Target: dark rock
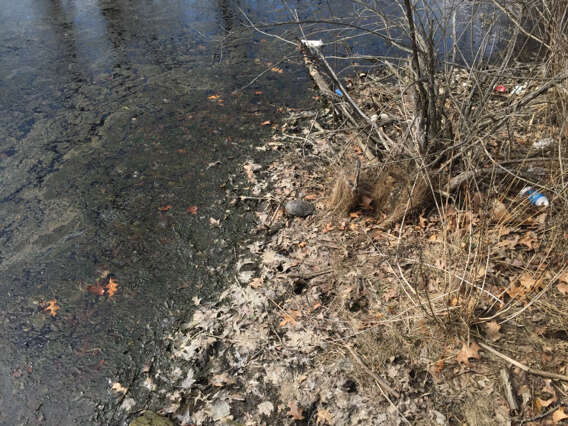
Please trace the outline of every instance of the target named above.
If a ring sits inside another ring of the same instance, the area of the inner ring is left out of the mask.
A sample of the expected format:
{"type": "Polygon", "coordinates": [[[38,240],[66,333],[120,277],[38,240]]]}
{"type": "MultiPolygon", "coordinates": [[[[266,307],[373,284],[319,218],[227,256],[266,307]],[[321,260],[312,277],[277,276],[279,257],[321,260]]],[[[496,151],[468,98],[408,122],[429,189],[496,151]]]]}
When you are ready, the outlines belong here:
{"type": "Polygon", "coordinates": [[[306,201],[302,200],[291,200],[287,202],[284,207],[286,211],[290,216],[304,217],[308,216],[314,213],[315,207],[310,203],[306,201]]]}

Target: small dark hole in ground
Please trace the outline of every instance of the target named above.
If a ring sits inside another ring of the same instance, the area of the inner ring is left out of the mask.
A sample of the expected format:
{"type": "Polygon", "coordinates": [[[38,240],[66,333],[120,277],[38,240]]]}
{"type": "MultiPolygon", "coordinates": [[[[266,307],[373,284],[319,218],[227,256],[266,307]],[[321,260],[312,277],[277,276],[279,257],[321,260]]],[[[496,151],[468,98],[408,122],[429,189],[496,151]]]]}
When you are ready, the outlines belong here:
{"type": "Polygon", "coordinates": [[[353,393],[357,392],[357,384],[354,380],[350,379],[348,379],[343,383],[342,388],[342,390],[348,393],[353,393]]]}
{"type": "Polygon", "coordinates": [[[297,280],[294,284],[294,288],[293,290],[295,294],[299,295],[303,293],[307,288],[308,287],[308,283],[304,280],[297,280]]]}

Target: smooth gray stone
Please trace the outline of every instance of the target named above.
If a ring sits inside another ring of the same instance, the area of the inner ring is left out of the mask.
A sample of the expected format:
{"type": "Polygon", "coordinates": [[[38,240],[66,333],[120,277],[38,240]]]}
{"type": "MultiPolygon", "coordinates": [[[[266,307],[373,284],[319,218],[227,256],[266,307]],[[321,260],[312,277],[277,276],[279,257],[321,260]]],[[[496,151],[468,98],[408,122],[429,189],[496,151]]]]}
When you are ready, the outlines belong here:
{"type": "Polygon", "coordinates": [[[287,213],[292,216],[305,217],[314,213],[315,207],[310,203],[306,201],[302,200],[289,200],[284,206],[287,213]]]}

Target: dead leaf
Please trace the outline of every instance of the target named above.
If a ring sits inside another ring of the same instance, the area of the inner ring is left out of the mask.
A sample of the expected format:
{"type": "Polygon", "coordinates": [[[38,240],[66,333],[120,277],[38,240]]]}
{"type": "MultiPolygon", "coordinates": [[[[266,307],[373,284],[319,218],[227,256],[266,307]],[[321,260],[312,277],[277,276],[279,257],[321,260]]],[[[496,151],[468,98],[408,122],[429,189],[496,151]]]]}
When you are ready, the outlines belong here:
{"type": "Polygon", "coordinates": [[[220,227],[220,220],[216,219],[212,217],[209,220],[211,226],[218,227],[220,227]]]}
{"type": "Polygon", "coordinates": [[[89,293],[97,295],[103,295],[105,290],[100,282],[95,283],[97,284],[87,286],[86,289],[89,293]]]}
{"type": "Polygon", "coordinates": [[[262,126],[266,126],[271,124],[271,121],[269,120],[267,120],[259,124],[262,126]]]}
{"type": "Polygon", "coordinates": [[[107,291],[108,297],[111,298],[117,291],[118,287],[118,283],[111,277],[109,280],[108,284],[105,287],[107,291]]]}
{"type": "Polygon", "coordinates": [[[439,359],[439,360],[435,362],[433,367],[432,372],[435,377],[439,377],[439,376],[445,365],[445,360],[443,359],[439,359]]]}
{"type": "Polygon", "coordinates": [[[500,339],[502,336],[500,332],[501,326],[496,321],[492,321],[490,322],[485,324],[485,328],[488,336],[494,342],[500,339]]]}
{"type": "Polygon", "coordinates": [[[248,284],[253,288],[259,288],[263,286],[263,279],[259,277],[255,278],[248,284]]]}
{"type": "Polygon", "coordinates": [[[220,99],[220,95],[218,94],[214,94],[216,95],[212,95],[208,96],[208,99],[211,100],[216,100],[220,99]]]}
{"type": "Polygon", "coordinates": [[[479,360],[480,356],[478,352],[481,348],[476,342],[474,342],[469,346],[465,343],[463,343],[462,348],[456,357],[456,360],[460,363],[464,364],[468,367],[472,367],[471,366],[468,359],[473,358],[479,360]]]}
{"type": "Polygon", "coordinates": [[[568,295],[568,284],[563,282],[562,283],[558,283],[557,288],[559,292],[565,296],[568,295]]]}
{"type": "Polygon", "coordinates": [[[535,404],[538,410],[540,411],[545,408],[549,407],[553,403],[557,402],[558,399],[555,388],[550,384],[552,383],[551,379],[545,379],[545,386],[541,389],[540,396],[535,399],[535,404]]]}
{"type": "Polygon", "coordinates": [[[384,293],[383,294],[383,299],[388,302],[390,300],[394,298],[398,297],[399,293],[398,292],[398,288],[394,287],[391,287],[389,290],[384,293]]]}
{"type": "Polygon", "coordinates": [[[283,73],[283,70],[277,67],[272,67],[271,70],[273,72],[281,74],[283,73]]]}
{"type": "Polygon", "coordinates": [[[553,412],[552,417],[553,423],[556,424],[560,423],[563,420],[568,418],[568,414],[565,413],[564,408],[565,407],[560,407],[555,411],[553,412]]]}
{"type": "Polygon", "coordinates": [[[335,228],[331,222],[330,222],[323,227],[322,231],[324,234],[331,231],[332,230],[336,229],[335,228]]]}
{"type": "Polygon", "coordinates": [[[196,215],[198,211],[198,207],[196,206],[190,206],[187,208],[187,212],[193,215],[196,215]]]}
{"type": "Polygon", "coordinates": [[[210,379],[210,384],[216,387],[222,387],[228,384],[233,384],[237,381],[233,378],[228,376],[229,375],[225,372],[222,373],[217,375],[212,376],[210,379]]]}
{"type": "Polygon", "coordinates": [[[291,401],[288,403],[288,407],[290,411],[288,412],[288,416],[290,416],[295,420],[302,420],[304,419],[303,412],[302,408],[297,406],[297,401],[291,401]]]}
{"type": "Polygon", "coordinates": [[[498,222],[507,222],[511,220],[512,216],[509,212],[506,206],[500,201],[496,199],[493,201],[492,208],[492,215],[494,220],[498,222]]]}
{"type": "Polygon", "coordinates": [[[52,316],[55,317],[57,312],[60,308],[56,303],[56,299],[53,299],[49,301],[47,306],[43,309],[46,311],[52,316]]]}
{"type": "Polygon", "coordinates": [[[524,245],[530,250],[537,249],[540,245],[538,241],[538,238],[535,232],[532,231],[528,231],[518,242],[519,244],[524,245]]]}
{"type": "Polygon", "coordinates": [[[259,90],[254,92],[256,93],[254,94],[258,95],[262,95],[263,93],[263,92],[259,90]]]}
{"type": "Polygon", "coordinates": [[[253,183],[255,183],[257,182],[256,178],[254,174],[255,165],[251,163],[248,163],[243,166],[243,167],[245,170],[245,172],[249,181],[253,183]]]}
{"type": "Polygon", "coordinates": [[[111,389],[115,392],[119,393],[126,394],[127,390],[127,389],[118,382],[114,382],[112,385],[111,389]]]}
{"type": "Polygon", "coordinates": [[[521,285],[529,291],[537,287],[539,284],[541,280],[536,280],[530,272],[524,272],[519,276],[518,280],[520,284],[521,285]]]}
{"type": "Polygon", "coordinates": [[[169,211],[172,207],[172,205],[165,205],[157,208],[159,209],[157,210],[164,212],[169,211]]]}
{"type": "Polygon", "coordinates": [[[296,325],[297,323],[296,319],[302,316],[300,311],[291,311],[280,315],[283,317],[283,320],[278,324],[282,327],[286,326],[289,323],[296,325]]]}
{"type": "Polygon", "coordinates": [[[322,408],[318,408],[316,420],[316,424],[323,424],[328,423],[326,424],[332,425],[333,423],[333,418],[331,414],[328,410],[322,408]]]}

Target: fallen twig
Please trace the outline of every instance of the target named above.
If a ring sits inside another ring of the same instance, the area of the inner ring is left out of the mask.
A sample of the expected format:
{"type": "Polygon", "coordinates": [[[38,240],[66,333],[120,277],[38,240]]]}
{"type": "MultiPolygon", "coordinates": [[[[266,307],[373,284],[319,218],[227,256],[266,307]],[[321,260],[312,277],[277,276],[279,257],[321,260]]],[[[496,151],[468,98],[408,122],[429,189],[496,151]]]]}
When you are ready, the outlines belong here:
{"type": "Polygon", "coordinates": [[[517,402],[514,392],[514,390],[511,382],[510,377],[509,371],[505,368],[500,370],[500,374],[505,392],[505,396],[509,406],[511,412],[516,414],[519,408],[517,402]]]}
{"type": "Polygon", "coordinates": [[[387,384],[385,380],[376,375],[360,358],[349,346],[344,346],[350,353],[353,357],[363,368],[387,393],[396,398],[400,398],[400,394],[387,384]]]}
{"type": "Polygon", "coordinates": [[[484,349],[501,358],[521,369],[526,372],[543,377],[564,381],[568,382],[568,376],[560,374],[545,371],[531,368],[499,352],[493,348],[487,345],[482,342],[477,343],[484,349]]]}

